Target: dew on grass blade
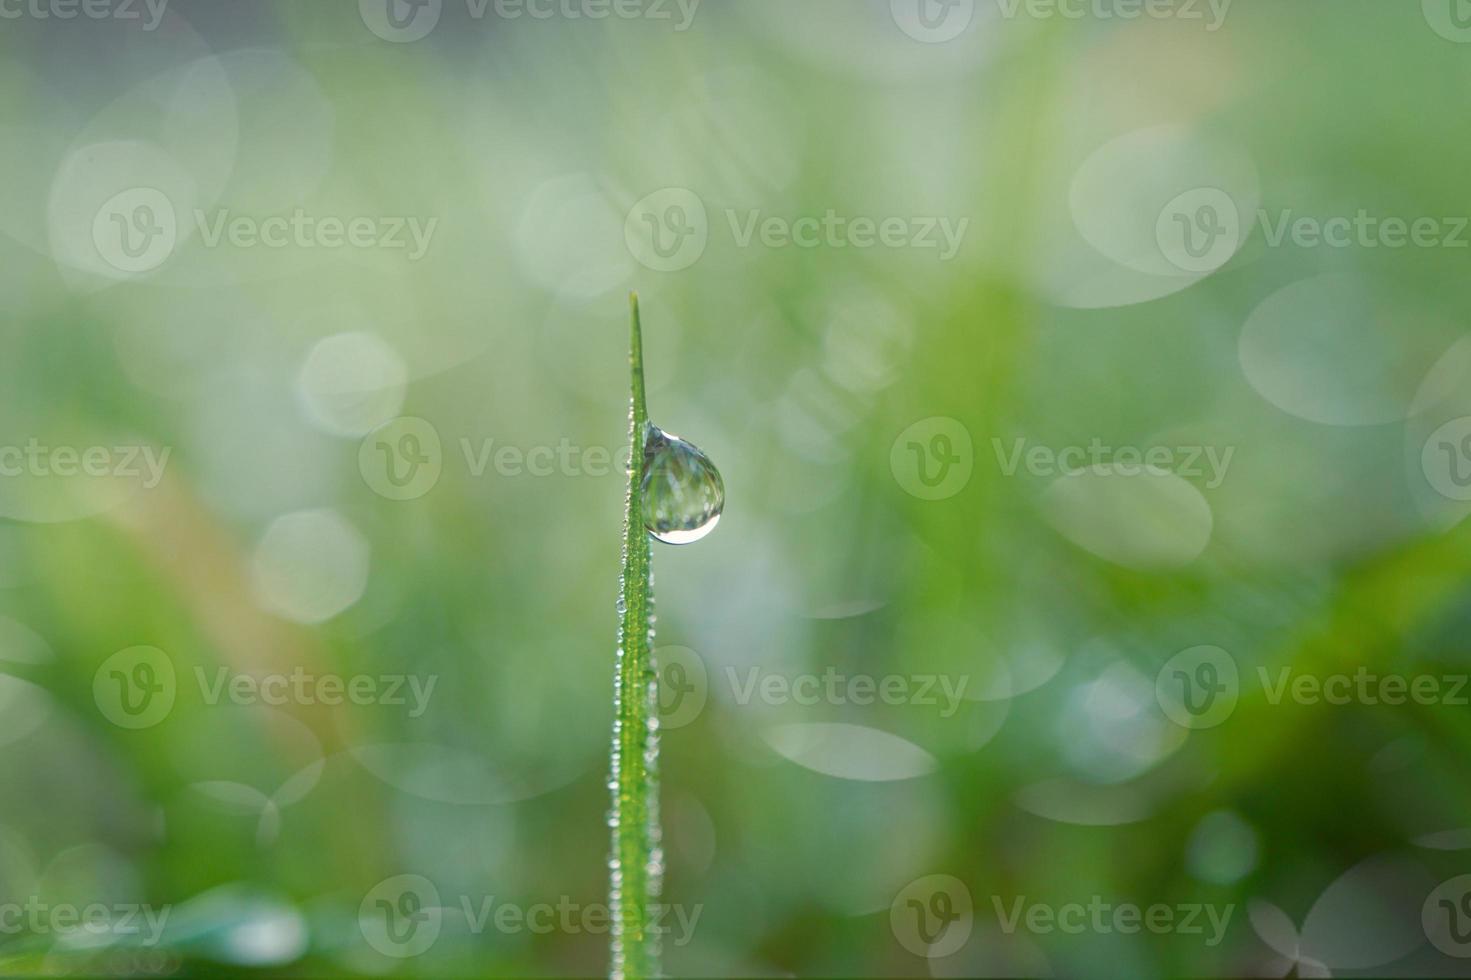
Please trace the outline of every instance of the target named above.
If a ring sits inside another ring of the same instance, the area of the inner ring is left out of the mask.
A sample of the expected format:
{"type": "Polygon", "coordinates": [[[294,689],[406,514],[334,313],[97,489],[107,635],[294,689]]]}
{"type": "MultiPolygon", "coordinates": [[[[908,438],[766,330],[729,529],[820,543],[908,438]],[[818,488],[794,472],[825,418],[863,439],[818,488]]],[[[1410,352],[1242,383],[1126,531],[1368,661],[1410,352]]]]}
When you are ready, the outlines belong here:
{"type": "Polygon", "coordinates": [[[660,542],[678,545],[691,543],[705,537],[718,523],[724,504],[723,481],[718,471],[706,455],[692,444],[649,424],[645,437],[642,485],[645,528],[660,542]]]}

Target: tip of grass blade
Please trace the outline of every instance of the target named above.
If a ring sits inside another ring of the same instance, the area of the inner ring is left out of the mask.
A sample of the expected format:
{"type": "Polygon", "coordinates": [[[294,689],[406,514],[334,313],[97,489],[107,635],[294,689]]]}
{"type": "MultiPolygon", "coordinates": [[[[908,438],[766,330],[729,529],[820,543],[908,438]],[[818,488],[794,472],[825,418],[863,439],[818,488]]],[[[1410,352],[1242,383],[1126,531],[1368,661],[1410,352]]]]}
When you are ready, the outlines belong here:
{"type": "Polygon", "coordinates": [[[642,426],[647,420],[647,414],[644,390],[644,377],[641,334],[641,318],[637,291],[630,291],[630,346],[631,392],[633,403],[635,424],[634,435],[636,439],[642,432],[642,426]]]}

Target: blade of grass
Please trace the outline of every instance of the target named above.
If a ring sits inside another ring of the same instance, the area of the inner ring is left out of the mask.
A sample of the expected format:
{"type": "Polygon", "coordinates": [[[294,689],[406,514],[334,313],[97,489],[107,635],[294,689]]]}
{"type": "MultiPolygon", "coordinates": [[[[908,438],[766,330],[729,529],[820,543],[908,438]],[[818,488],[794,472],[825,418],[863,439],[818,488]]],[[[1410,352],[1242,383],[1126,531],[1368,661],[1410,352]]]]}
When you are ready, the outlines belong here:
{"type": "Polygon", "coordinates": [[[662,869],[658,804],[657,676],[652,655],[654,620],[650,543],[643,519],[643,449],[648,423],[644,392],[640,317],[637,294],[631,294],[630,366],[631,370],[630,451],[624,532],[623,563],[619,608],[621,616],[616,664],[610,789],[612,794],[612,855],[610,861],[610,907],[612,915],[611,977],[635,980],[657,976],[659,953],[652,903],[658,898],[662,869]]]}

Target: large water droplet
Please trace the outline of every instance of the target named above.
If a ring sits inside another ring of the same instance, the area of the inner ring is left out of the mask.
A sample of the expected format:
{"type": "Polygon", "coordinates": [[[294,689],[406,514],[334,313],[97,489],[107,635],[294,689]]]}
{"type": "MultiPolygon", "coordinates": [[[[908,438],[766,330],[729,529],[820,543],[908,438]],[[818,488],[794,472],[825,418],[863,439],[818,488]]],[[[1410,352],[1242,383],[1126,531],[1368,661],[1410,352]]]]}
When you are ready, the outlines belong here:
{"type": "Polygon", "coordinates": [[[659,541],[670,544],[688,544],[706,536],[718,523],[724,504],[723,481],[715,466],[703,452],[689,442],[650,425],[645,439],[642,487],[645,528],[659,541]]]}

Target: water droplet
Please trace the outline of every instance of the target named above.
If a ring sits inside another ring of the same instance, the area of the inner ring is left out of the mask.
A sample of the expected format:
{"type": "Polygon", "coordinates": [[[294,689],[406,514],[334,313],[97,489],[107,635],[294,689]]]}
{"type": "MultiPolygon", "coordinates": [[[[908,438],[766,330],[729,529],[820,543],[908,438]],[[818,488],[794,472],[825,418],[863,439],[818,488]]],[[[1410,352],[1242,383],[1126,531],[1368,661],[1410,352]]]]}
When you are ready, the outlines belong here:
{"type": "Polygon", "coordinates": [[[723,481],[717,469],[705,454],[691,443],[650,425],[645,442],[642,488],[646,529],[659,541],[670,544],[687,544],[699,540],[713,530],[719,520],[724,504],[723,481]]]}

